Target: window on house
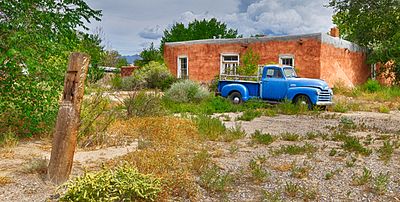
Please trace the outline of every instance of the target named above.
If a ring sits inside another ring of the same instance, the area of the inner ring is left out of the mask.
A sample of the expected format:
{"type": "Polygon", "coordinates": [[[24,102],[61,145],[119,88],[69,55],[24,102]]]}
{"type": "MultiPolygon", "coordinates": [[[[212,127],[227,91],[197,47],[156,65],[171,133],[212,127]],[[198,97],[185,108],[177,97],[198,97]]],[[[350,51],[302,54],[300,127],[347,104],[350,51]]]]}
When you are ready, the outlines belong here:
{"type": "Polygon", "coordinates": [[[189,75],[188,74],[188,58],[185,56],[180,56],[179,58],[178,56],[178,61],[177,76],[178,78],[187,79],[188,79],[189,75]]]}
{"type": "Polygon", "coordinates": [[[280,55],[279,58],[279,63],[282,65],[290,66],[294,67],[294,56],[292,55],[280,55]]]}
{"type": "Polygon", "coordinates": [[[225,54],[221,55],[221,72],[222,74],[231,75],[237,75],[237,68],[239,65],[239,55],[237,54],[225,54]]]}

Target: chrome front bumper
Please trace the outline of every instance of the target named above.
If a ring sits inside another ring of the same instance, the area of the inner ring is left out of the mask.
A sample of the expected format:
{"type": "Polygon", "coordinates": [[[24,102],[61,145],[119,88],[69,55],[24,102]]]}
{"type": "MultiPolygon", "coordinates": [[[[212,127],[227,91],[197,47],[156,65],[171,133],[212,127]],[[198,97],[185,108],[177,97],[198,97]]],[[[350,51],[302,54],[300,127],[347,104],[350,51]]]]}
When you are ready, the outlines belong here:
{"type": "Polygon", "coordinates": [[[335,103],[333,102],[329,102],[323,101],[325,102],[316,102],[316,105],[321,106],[327,106],[332,105],[335,103]]]}

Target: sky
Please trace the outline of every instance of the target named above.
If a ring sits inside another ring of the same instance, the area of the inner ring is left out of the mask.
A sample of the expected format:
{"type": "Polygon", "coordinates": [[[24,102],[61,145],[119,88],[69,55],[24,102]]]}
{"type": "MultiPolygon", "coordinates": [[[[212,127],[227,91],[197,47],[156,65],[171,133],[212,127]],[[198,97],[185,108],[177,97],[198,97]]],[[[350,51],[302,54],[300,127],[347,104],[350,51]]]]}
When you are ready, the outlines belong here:
{"type": "Polygon", "coordinates": [[[329,0],[85,0],[91,8],[101,10],[103,15],[100,22],[93,21],[88,25],[91,33],[97,33],[103,38],[103,42],[106,48],[116,50],[122,55],[131,55],[140,53],[143,49],[148,47],[153,42],[158,48],[164,29],[170,29],[175,23],[180,22],[187,24],[195,19],[209,19],[214,17],[227,24],[229,28],[238,29],[238,33],[245,37],[257,34],[276,35],[287,35],[302,34],[322,32],[328,32],[332,26],[332,9],[325,7],[329,0]]]}

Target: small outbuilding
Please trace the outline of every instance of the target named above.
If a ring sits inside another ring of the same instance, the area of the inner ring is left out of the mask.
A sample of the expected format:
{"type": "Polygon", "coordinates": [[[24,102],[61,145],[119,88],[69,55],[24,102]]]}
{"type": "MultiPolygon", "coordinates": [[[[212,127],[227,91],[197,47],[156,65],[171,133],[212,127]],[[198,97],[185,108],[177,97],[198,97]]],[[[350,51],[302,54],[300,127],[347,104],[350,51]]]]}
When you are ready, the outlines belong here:
{"type": "Polygon", "coordinates": [[[366,49],[348,41],[342,39],[337,36],[339,36],[337,28],[333,28],[330,35],[323,33],[308,34],[287,36],[273,36],[229,39],[212,39],[177,42],[166,43],[164,47],[164,60],[171,72],[178,78],[186,78],[197,81],[204,82],[209,82],[221,73],[226,74],[226,73],[235,74],[237,68],[241,63],[241,57],[250,49],[260,56],[259,65],[265,64],[278,63],[284,65],[289,65],[295,67],[300,77],[317,78],[325,80],[332,87],[339,82],[350,87],[365,82],[371,75],[371,67],[366,63],[367,53],[366,49]]]}

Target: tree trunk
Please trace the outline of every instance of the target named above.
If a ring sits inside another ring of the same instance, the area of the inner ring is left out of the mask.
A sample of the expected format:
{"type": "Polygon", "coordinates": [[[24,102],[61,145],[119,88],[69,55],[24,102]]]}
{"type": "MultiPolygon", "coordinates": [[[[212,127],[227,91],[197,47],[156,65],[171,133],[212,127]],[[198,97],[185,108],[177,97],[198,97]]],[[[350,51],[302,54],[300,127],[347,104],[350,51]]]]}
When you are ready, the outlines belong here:
{"type": "Polygon", "coordinates": [[[66,75],[65,74],[64,88],[62,100],[59,110],[56,125],[56,129],[53,137],[51,155],[48,170],[48,179],[54,183],[60,184],[68,180],[72,167],[74,154],[77,142],[77,136],[79,128],[80,118],[80,111],[84,93],[84,84],[87,74],[90,58],[88,55],[80,53],[71,53],[69,60],[68,69],[66,75]]]}

